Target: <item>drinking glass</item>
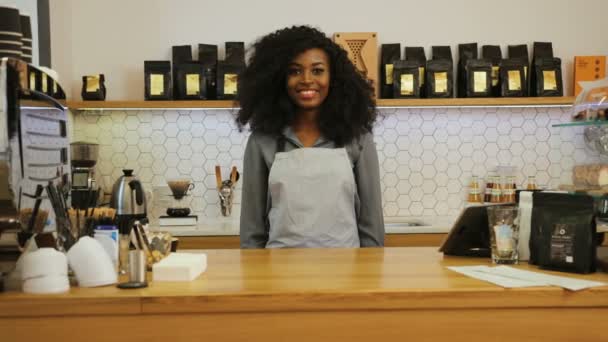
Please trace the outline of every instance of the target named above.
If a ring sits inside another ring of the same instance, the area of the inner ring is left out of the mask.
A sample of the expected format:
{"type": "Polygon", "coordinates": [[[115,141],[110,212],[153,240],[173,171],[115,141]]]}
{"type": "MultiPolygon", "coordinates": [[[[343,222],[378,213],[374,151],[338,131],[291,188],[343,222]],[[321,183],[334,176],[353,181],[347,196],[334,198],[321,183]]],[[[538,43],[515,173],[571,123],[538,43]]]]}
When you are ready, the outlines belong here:
{"type": "Polygon", "coordinates": [[[487,208],[491,243],[491,250],[492,260],[494,264],[517,264],[518,260],[518,253],[519,223],[519,210],[517,206],[491,206],[487,208]]]}

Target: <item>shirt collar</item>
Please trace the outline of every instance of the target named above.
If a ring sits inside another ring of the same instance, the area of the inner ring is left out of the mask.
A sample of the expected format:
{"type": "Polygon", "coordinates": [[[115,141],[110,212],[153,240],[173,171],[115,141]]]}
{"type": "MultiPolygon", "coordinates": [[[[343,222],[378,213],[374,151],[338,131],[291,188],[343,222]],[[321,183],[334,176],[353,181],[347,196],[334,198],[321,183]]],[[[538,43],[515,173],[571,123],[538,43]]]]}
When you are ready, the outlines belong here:
{"type": "MultiPolygon", "coordinates": [[[[301,148],[303,145],[293,130],[291,126],[288,125],[283,129],[282,134],[285,138],[297,146],[301,148]]],[[[313,147],[316,147],[324,144],[328,142],[328,139],[326,138],[321,134],[318,139],[317,139],[313,145],[313,147]]]]}

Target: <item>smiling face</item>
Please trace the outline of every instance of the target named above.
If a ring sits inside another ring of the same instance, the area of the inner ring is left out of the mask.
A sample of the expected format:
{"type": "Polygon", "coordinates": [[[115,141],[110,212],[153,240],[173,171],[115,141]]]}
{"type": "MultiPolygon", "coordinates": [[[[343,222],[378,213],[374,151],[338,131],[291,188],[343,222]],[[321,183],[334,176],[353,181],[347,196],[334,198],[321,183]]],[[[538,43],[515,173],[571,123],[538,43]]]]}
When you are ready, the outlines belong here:
{"type": "Polygon", "coordinates": [[[321,105],[327,97],[330,83],[330,65],[329,58],[326,52],[318,48],[307,50],[295,57],[288,67],[287,80],[287,91],[290,98],[300,111],[318,111],[321,105]]]}

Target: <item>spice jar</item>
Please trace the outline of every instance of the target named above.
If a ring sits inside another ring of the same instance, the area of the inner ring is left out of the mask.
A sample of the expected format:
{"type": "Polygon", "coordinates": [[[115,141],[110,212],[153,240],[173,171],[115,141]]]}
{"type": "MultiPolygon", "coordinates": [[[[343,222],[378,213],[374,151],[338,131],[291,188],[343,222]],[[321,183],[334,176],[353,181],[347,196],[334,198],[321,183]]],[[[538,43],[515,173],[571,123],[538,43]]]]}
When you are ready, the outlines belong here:
{"type": "Polygon", "coordinates": [[[482,201],[481,191],[479,186],[478,177],[476,176],[472,176],[471,182],[469,188],[468,202],[471,203],[481,203],[482,201]]]}

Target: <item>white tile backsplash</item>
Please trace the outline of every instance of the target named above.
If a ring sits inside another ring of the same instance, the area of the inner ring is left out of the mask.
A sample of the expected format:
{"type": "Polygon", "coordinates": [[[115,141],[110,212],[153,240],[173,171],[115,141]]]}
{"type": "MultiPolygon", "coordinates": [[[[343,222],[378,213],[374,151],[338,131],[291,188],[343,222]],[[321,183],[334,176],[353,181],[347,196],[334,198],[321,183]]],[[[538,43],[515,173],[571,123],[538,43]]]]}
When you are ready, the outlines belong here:
{"type": "MultiPolygon", "coordinates": [[[[384,212],[387,217],[416,217],[428,222],[457,216],[465,202],[468,182],[473,174],[482,178],[499,164],[516,166],[517,183],[521,186],[528,175],[536,175],[537,183],[544,187],[557,187],[560,183],[570,183],[572,167],[576,164],[599,161],[599,157],[585,148],[581,127],[553,128],[552,124],[570,121],[569,107],[508,108],[504,107],[453,107],[449,108],[420,108],[380,109],[381,115],[374,132],[380,164],[384,212]]],[[[220,214],[218,197],[215,188],[214,165],[221,164],[225,175],[233,164],[242,170],[242,159],[248,132],[239,133],[235,126],[232,112],[228,110],[158,110],[126,111],[82,112],[75,113],[73,139],[95,142],[101,144],[98,171],[105,186],[109,190],[113,181],[120,176],[122,168],[133,168],[145,187],[151,189],[166,185],[165,180],[172,177],[191,177],[197,187],[188,202],[200,218],[217,218],[220,214]]],[[[164,202],[153,199],[151,214],[153,221],[165,211],[164,202]]],[[[237,190],[235,215],[239,213],[240,185],[237,190]]]]}

